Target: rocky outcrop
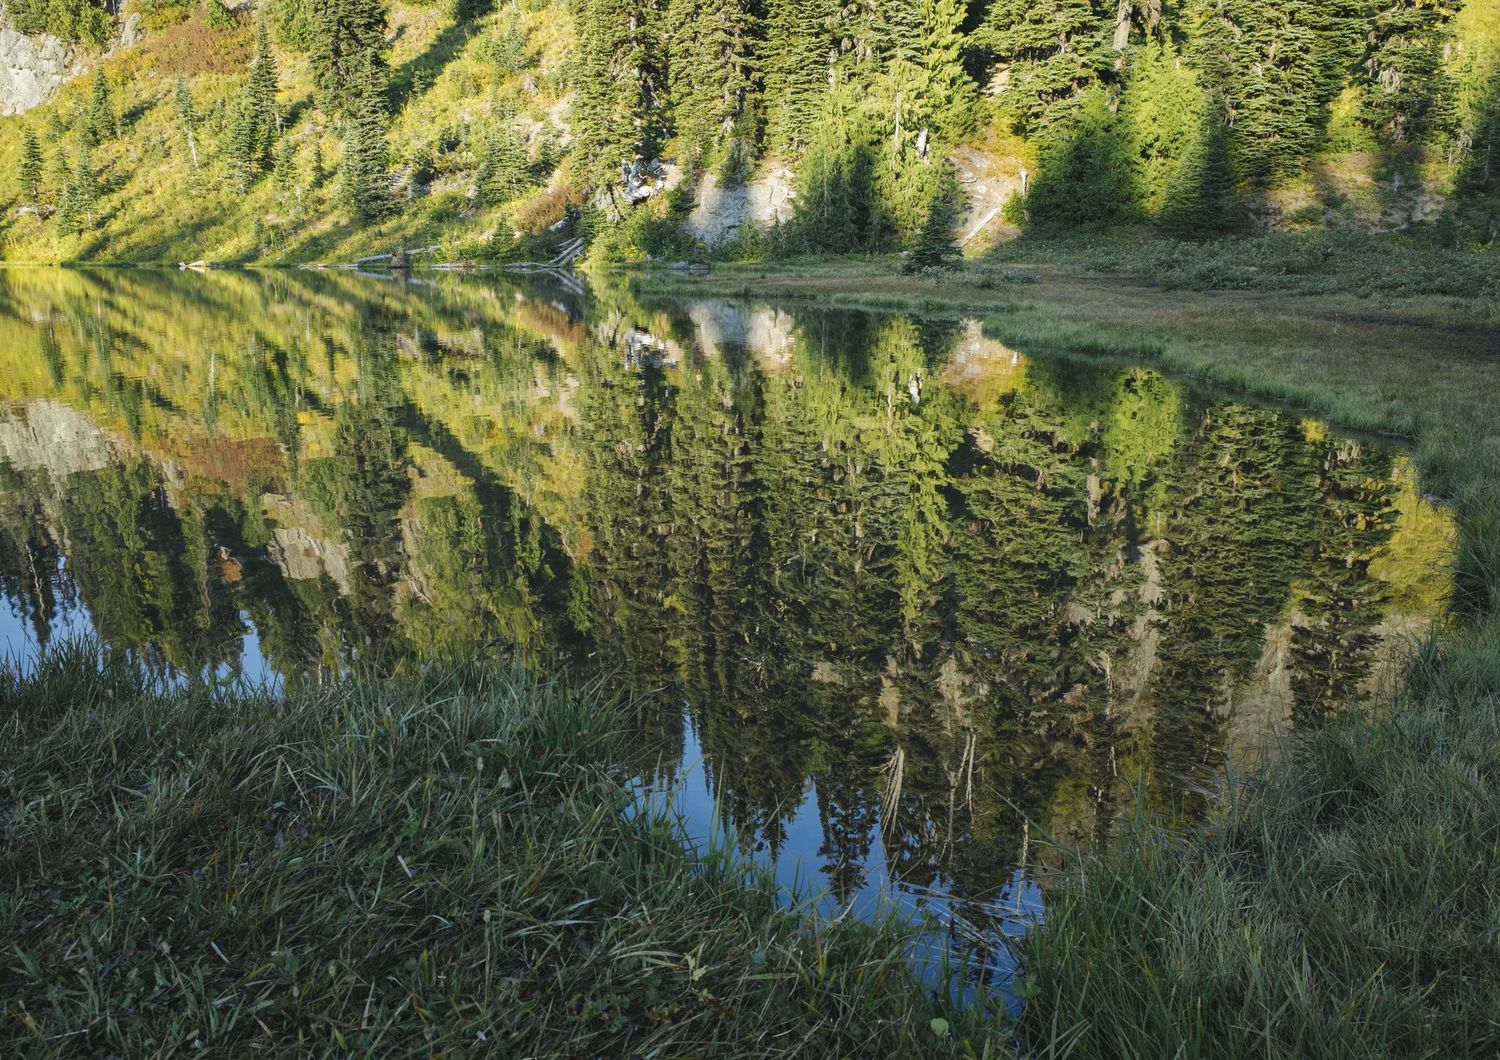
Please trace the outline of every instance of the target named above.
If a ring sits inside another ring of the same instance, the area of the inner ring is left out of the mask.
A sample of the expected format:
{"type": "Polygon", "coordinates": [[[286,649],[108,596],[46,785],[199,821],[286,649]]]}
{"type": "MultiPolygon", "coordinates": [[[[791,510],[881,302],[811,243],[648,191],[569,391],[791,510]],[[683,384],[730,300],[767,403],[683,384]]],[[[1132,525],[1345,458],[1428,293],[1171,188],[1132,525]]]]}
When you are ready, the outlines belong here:
{"type": "Polygon", "coordinates": [[[0,10],[0,115],[12,115],[24,113],[49,99],[62,85],[87,70],[87,62],[79,52],[56,37],[45,34],[31,36],[15,31],[0,10]]]}
{"type": "Polygon", "coordinates": [[[785,163],[773,162],[763,167],[748,184],[723,187],[713,173],[704,177],[698,191],[697,202],[687,221],[688,229],[694,236],[710,246],[734,241],[745,224],[766,225],[785,222],[791,217],[795,195],[792,171],[785,163]]]}

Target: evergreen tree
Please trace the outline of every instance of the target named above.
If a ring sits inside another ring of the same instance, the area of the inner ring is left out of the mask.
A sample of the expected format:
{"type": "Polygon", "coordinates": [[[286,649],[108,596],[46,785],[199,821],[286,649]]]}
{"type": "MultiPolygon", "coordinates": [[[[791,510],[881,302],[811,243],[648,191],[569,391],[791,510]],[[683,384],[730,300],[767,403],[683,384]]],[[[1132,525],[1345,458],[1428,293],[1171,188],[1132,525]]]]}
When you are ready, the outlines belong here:
{"type": "Polygon", "coordinates": [[[1387,0],[1377,6],[1370,28],[1370,50],[1366,65],[1368,80],[1362,98],[1362,118],[1383,144],[1394,146],[1410,144],[1450,130],[1455,118],[1453,103],[1456,88],[1445,67],[1445,56],[1452,39],[1451,24],[1457,5],[1438,0],[1387,0]]]}
{"type": "Polygon", "coordinates": [[[766,39],[762,64],[767,145],[774,151],[796,153],[808,144],[823,113],[830,84],[830,63],[833,41],[830,25],[838,8],[836,0],[767,0],[765,26],[766,39]]]}
{"type": "Polygon", "coordinates": [[[480,203],[487,206],[502,203],[515,197],[524,187],[527,179],[527,162],[525,142],[512,122],[502,120],[494,124],[486,135],[476,176],[476,187],[480,203]]]}
{"type": "Polygon", "coordinates": [[[261,157],[259,151],[259,127],[253,101],[246,95],[233,104],[227,127],[225,146],[231,172],[237,188],[243,192],[253,184],[261,167],[261,157]]]}
{"type": "Polygon", "coordinates": [[[887,232],[875,190],[873,167],[875,154],[862,113],[847,93],[828,96],[822,117],[813,129],[799,169],[796,211],[787,234],[799,250],[823,253],[836,253],[869,248],[880,243],[887,232]]]}
{"type": "Polygon", "coordinates": [[[366,66],[373,67],[377,78],[384,71],[382,54],[387,26],[386,14],[383,0],[309,0],[312,8],[313,39],[309,53],[320,105],[328,112],[339,112],[359,107],[366,66]]]}
{"type": "Polygon", "coordinates": [[[1213,115],[1205,113],[1195,142],[1172,173],[1158,218],[1166,230],[1180,236],[1201,238],[1221,233],[1231,225],[1235,181],[1233,172],[1228,129],[1213,115]]]}
{"type": "Polygon", "coordinates": [[[384,68],[371,57],[355,80],[357,94],[345,119],[344,153],[340,168],[342,199],[363,221],[375,220],[387,215],[391,206],[386,133],[387,109],[385,91],[384,68]]]}
{"type": "Polygon", "coordinates": [[[1095,88],[1080,100],[1079,111],[1069,135],[1054,137],[1026,200],[1031,220],[1039,224],[1068,227],[1128,222],[1139,218],[1140,196],[1129,140],[1116,115],[1111,110],[1105,89],[1095,88]]]}
{"type": "Polygon", "coordinates": [[[577,0],[574,17],[579,39],[574,74],[573,123],[580,174],[591,188],[616,183],[622,165],[637,158],[654,158],[665,135],[665,63],[660,35],[661,9],[653,0],[577,0]]]}
{"type": "Polygon", "coordinates": [[[92,144],[99,144],[114,136],[116,129],[116,118],[113,105],[112,89],[102,66],[96,66],[92,85],[92,89],[85,116],[85,138],[92,144]]]}
{"type": "Polygon", "coordinates": [[[199,165],[199,158],[196,143],[195,130],[199,120],[186,79],[179,74],[174,83],[174,108],[179,125],[182,129],[187,142],[193,167],[196,172],[199,165]]]}
{"type": "Polygon", "coordinates": [[[23,196],[34,205],[39,204],[44,162],[41,146],[33,129],[29,125],[24,132],[21,156],[17,168],[17,177],[23,196]]]}
{"type": "Polygon", "coordinates": [[[1082,96],[1112,74],[1117,55],[1111,47],[1116,5],[1100,0],[995,0],[985,15],[985,22],[975,38],[994,53],[999,61],[997,99],[1012,117],[1018,130],[1030,136],[1072,116],[1082,96]]]}
{"type": "Polygon", "coordinates": [[[960,251],[953,238],[953,229],[959,218],[959,208],[962,194],[954,174],[945,165],[933,190],[927,206],[925,220],[914,245],[903,263],[903,271],[909,273],[955,266],[958,262],[960,251]]]}
{"type": "Polygon", "coordinates": [[[756,18],[748,0],[668,0],[666,23],[670,28],[668,82],[675,131],[691,156],[720,162],[731,149],[736,129],[753,103],[757,87],[759,62],[753,53],[756,18]]]}
{"type": "Polygon", "coordinates": [[[67,176],[58,210],[58,223],[60,231],[66,234],[75,234],[91,228],[94,223],[94,211],[98,194],[97,179],[93,170],[90,147],[86,141],[80,144],[75,164],[70,172],[63,168],[67,176]]]}
{"type": "Polygon", "coordinates": [[[1188,18],[1190,37],[1188,55],[1198,70],[1216,116],[1230,132],[1237,171],[1252,185],[1264,186],[1300,172],[1324,136],[1331,104],[1347,83],[1348,74],[1362,53],[1367,25],[1365,0],[1191,0],[1188,18]]]}
{"type": "Polygon", "coordinates": [[[277,69],[265,22],[258,22],[256,49],[249,68],[246,92],[255,121],[255,152],[262,165],[270,160],[275,140],[281,129],[281,118],[277,101],[279,86],[277,69]]]}
{"type": "Polygon", "coordinates": [[[1118,113],[1129,145],[1130,160],[1136,171],[1141,203],[1148,216],[1156,217],[1166,207],[1177,171],[1197,145],[1204,126],[1205,105],[1192,72],[1182,63],[1169,42],[1153,41],[1133,56],[1118,113]]]}

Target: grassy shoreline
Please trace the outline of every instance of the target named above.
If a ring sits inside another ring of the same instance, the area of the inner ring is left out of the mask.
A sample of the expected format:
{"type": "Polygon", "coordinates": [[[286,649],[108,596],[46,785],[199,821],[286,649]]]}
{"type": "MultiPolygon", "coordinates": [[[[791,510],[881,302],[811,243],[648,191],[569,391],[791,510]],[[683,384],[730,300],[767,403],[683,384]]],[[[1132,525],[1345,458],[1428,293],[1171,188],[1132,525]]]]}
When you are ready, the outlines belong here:
{"type": "Polygon", "coordinates": [[[5,840],[0,858],[0,924],[9,942],[0,969],[1,1039],[6,1055],[240,1055],[252,1050],[299,1055],[423,1055],[495,1051],[503,1055],[973,1055],[993,1051],[999,1025],[920,989],[907,964],[913,928],[895,922],[818,921],[783,903],[772,878],[730,855],[692,852],[674,819],[634,812],[617,737],[620,707],[593,685],[547,680],[469,662],[434,667],[381,683],[352,679],[331,688],[276,695],[197,688],[167,691],[144,684],[131,662],[76,644],[48,657],[28,676],[0,673],[0,802],[5,840]]]}

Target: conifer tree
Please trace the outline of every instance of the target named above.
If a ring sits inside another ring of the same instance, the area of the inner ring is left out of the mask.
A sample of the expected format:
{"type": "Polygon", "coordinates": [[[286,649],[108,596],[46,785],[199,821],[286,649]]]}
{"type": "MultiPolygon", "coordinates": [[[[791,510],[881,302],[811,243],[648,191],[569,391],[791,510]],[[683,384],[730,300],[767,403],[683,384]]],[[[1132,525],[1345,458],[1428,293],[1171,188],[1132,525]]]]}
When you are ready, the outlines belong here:
{"type": "Polygon", "coordinates": [[[1156,217],[1168,203],[1175,173],[1198,144],[1204,128],[1205,110],[1203,97],[1191,70],[1182,63],[1170,42],[1154,39],[1132,57],[1118,112],[1129,147],[1129,156],[1136,171],[1142,206],[1148,216],[1156,217]]]}
{"type": "Polygon", "coordinates": [[[1205,113],[1195,140],[1171,175],[1159,216],[1160,223],[1167,231],[1182,237],[1201,238],[1222,233],[1232,224],[1232,207],[1235,184],[1228,131],[1214,114],[1205,113]]]}
{"type": "Polygon", "coordinates": [[[249,67],[246,91],[255,120],[255,151],[262,164],[271,158],[273,146],[282,124],[277,99],[279,84],[278,74],[265,21],[257,23],[256,49],[249,67]]]}
{"type": "Polygon", "coordinates": [[[949,168],[944,165],[927,202],[925,220],[914,244],[903,263],[903,272],[914,273],[930,269],[953,267],[957,264],[960,252],[953,239],[953,229],[958,220],[961,194],[956,178],[949,168]]]}
{"type": "Polygon", "coordinates": [[[481,205],[494,205],[513,199],[524,187],[527,176],[526,144],[513,123],[502,119],[494,123],[486,135],[476,176],[476,187],[481,205]]]}
{"type": "Polygon", "coordinates": [[[1116,5],[1098,0],[995,0],[986,12],[985,21],[975,39],[993,51],[1004,68],[1003,83],[997,99],[1012,116],[1018,130],[1031,136],[1073,116],[1083,95],[1112,74],[1116,56],[1111,46],[1116,5]]]}
{"type": "Polygon", "coordinates": [[[113,106],[112,90],[102,66],[96,66],[90,96],[85,115],[85,138],[92,144],[99,144],[112,137],[116,130],[116,118],[113,106]]]}
{"type": "Polygon", "coordinates": [[[822,114],[829,91],[830,57],[834,45],[830,25],[837,9],[836,0],[767,0],[765,26],[766,40],[762,62],[767,145],[774,151],[797,153],[809,143],[822,114]]]}
{"type": "Polygon", "coordinates": [[[193,167],[196,172],[199,165],[199,158],[197,149],[195,131],[199,120],[186,79],[179,74],[174,83],[174,108],[179,125],[182,129],[187,142],[193,167]]]}
{"type": "Polygon", "coordinates": [[[375,220],[387,215],[391,206],[388,166],[389,151],[386,136],[387,113],[384,68],[370,56],[355,81],[356,94],[344,123],[344,152],[340,168],[342,200],[363,220],[375,220]]]}
{"type": "Polygon", "coordinates": [[[650,0],[577,0],[575,19],[579,40],[574,75],[573,125],[577,145],[575,155],[586,183],[595,188],[617,180],[621,165],[639,158],[654,158],[665,136],[666,92],[660,6],[650,0]]]}
{"type": "Polygon", "coordinates": [[[1384,144],[1399,147],[1451,129],[1456,116],[1453,104],[1456,88],[1445,67],[1445,54],[1453,35],[1451,25],[1457,6],[1440,0],[1387,0],[1377,6],[1370,24],[1370,53],[1365,65],[1369,77],[1362,98],[1362,118],[1384,144]]]}
{"type": "Polygon", "coordinates": [[[739,123],[753,105],[757,87],[759,61],[753,53],[756,17],[747,0],[669,0],[666,21],[670,28],[668,81],[675,131],[694,157],[721,161],[730,148],[739,123]]]}
{"type": "Polygon", "coordinates": [[[342,112],[359,105],[366,66],[373,67],[377,78],[384,72],[384,61],[382,55],[387,25],[386,12],[382,0],[309,0],[312,7],[313,39],[309,54],[321,107],[328,112],[342,112]]]}
{"type": "Polygon", "coordinates": [[[243,192],[253,184],[261,167],[261,157],[259,153],[259,127],[253,102],[247,95],[238,99],[232,106],[226,133],[225,146],[231,172],[237,188],[243,192]]]}
{"type": "Polygon", "coordinates": [[[24,197],[34,205],[39,204],[44,162],[41,146],[33,129],[29,125],[24,131],[21,157],[17,167],[17,178],[24,197]]]}
{"type": "Polygon", "coordinates": [[[75,234],[86,230],[94,224],[94,211],[98,193],[97,179],[93,170],[90,147],[86,141],[80,144],[75,164],[69,172],[63,165],[63,171],[67,176],[58,210],[58,223],[60,231],[66,234],[75,234]]]}

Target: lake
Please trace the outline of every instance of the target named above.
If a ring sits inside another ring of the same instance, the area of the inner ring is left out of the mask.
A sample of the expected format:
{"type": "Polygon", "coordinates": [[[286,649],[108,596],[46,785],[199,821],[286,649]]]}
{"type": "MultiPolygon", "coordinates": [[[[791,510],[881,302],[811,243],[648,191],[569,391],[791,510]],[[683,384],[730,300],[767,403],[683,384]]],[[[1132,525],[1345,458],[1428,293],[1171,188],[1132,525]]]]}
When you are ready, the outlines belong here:
{"type": "Polygon", "coordinates": [[[1386,686],[1446,603],[1450,516],[1424,500],[1401,448],[1171,380],[1142,363],[1106,363],[1007,346],[1004,320],[844,311],[750,300],[671,301],[554,279],[464,275],[0,270],[0,648],[20,667],[51,643],[87,634],[173,681],[325,682],[348,670],[388,671],[439,656],[480,652],[534,667],[578,666],[631,692],[635,782],[672,800],[696,837],[731,830],[785,881],[866,914],[885,896],[931,910],[965,939],[1019,930],[1042,908],[1057,845],[1101,840],[1140,793],[1171,827],[1198,822],[1226,776],[1278,733],[1313,724],[1386,686]]]}

